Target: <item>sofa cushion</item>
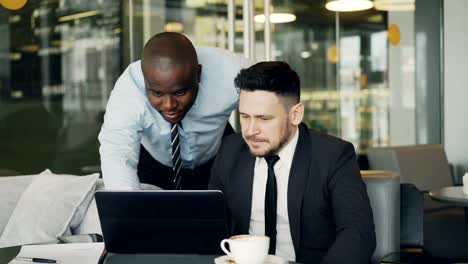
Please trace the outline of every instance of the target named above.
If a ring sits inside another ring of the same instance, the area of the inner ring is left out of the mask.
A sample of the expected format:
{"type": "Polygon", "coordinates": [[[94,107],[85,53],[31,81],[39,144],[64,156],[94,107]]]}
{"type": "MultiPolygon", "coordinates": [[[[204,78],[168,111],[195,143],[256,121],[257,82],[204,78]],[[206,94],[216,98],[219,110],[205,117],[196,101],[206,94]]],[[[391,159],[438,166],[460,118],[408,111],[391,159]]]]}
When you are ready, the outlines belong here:
{"type": "Polygon", "coordinates": [[[25,190],[21,196],[0,238],[0,247],[4,247],[24,244],[39,243],[56,240],[58,236],[70,234],[71,225],[78,225],[82,220],[94,193],[95,187],[99,174],[94,174],[86,176],[56,175],[49,172],[35,176],[32,182],[25,190]]]}
{"type": "MultiPolygon", "coordinates": [[[[73,229],[72,230],[73,235],[88,234],[97,234],[102,235],[100,223],[98,215],[96,202],[93,195],[92,199],[84,216],[80,225],[73,229]]],[[[98,179],[96,184],[95,191],[101,190],[105,189],[104,184],[102,179],[98,179]]]]}
{"type": "MultiPolygon", "coordinates": [[[[73,236],[74,235],[93,234],[97,234],[102,235],[102,231],[98,214],[96,202],[93,195],[93,198],[83,219],[79,226],[76,229],[72,229],[73,236]]],[[[141,190],[162,190],[158,187],[150,184],[141,183],[140,186],[141,190]]],[[[96,186],[96,191],[105,189],[104,183],[103,183],[102,179],[98,179],[96,186]]]]}
{"type": "Polygon", "coordinates": [[[0,176],[0,192],[1,196],[0,203],[0,237],[11,215],[15,208],[17,203],[25,189],[29,186],[35,175],[26,175],[22,176],[0,176]]]}

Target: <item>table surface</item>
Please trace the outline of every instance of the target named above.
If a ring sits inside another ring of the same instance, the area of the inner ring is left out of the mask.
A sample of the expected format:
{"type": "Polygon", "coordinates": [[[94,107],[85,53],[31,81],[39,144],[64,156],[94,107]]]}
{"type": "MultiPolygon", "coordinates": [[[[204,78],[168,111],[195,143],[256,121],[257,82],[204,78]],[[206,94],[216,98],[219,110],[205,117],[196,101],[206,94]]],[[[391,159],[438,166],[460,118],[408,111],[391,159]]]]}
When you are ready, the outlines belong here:
{"type": "MultiPolygon", "coordinates": [[[[61,264],[96,264],[98,261],[103,251],[104,247],[104,243],[76,243],[74,244],[62,244],[40,245],[32,245],[22,246],[20,253],[17,255],[20,257],[26,257],[43,258],[56,260],[61,264]]],[[[125,255],[121,254],[108,254],[108,256],[104,262],[104,264],[108,264],[133,263],[137,264],[142,263],[179,264],[214,264],[214,259],[218,256],[202,255],[180,255],[158,254],[129,254],[125,255]]],[[[10,264],[23,264],[28,263],[23,261],[14,259],[10,264]]],[[[285,264],[293,264],[296,262],[285,262],[285,264]]]]}
{"type": "Polygon", "coordinates": [[[463,186],[451,186],[449,187],[444,187],[436,190],[432,190],[429,192],[429,196],[433,199],[441,202],[448,203],[459,206],[468,207],[468,194],[464,194],[463,191],[463,186]]]}
{"type": "MultiPolygon", "coordinates": [[[[104,262],[104,264],[125,264],[129,263],[136,264],[157,263],[164,264],[212,264],[216,262],[213,260],[219,256],[205,255],[186,255],[164,254],[115,254],[109,253],[104,262]]],[[[265,262],[265,264],[298,264],[295,262],[291,262],[285,261],[280,263],[274,262],[276,263],[265,262]]]]}

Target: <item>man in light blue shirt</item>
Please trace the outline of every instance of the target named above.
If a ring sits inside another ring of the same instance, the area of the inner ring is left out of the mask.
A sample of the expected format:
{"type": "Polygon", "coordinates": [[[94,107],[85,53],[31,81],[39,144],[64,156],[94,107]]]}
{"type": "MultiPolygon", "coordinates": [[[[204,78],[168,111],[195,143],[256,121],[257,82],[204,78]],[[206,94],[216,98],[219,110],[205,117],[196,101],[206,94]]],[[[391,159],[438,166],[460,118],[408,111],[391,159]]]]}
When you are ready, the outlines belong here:
{"type": "Polygon", "coordinates": [[[103,125],[99,135],[101,162],[101,167],[105,184],[107,189],[140,189],[140,183],[150,183],[165,189],[207,189],[211,165],[220,145],[225,130],[230,113],[237,107],[239,94],[232,81],[240,69],[248,66],[248,62],[241,57],[221,49],[204,47],[195,49],[190,41],[182,34],[165,32],[153,36],[144,47],[141,61],[130,64],[117,81],[109,99],[103,125]]]}

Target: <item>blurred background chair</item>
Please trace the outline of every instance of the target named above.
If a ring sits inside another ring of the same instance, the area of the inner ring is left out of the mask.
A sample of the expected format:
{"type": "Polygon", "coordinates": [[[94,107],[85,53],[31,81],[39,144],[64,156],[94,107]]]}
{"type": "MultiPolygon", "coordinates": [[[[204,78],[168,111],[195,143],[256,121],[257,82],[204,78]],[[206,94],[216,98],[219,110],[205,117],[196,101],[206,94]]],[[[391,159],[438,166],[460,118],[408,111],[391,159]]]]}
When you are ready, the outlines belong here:
{"type": "Polygon", "coordinates": [[[366,185],[373,213],[376,235],[376,248],[372,259],[372,263],[379,263],[387,255],[394,252],[399,252],[400,248],[400,189],[399,187],[400,183],[398,173],[387,171],[361,171],[362,178],[366,185]]]}
{"type": "Polygon", "coordinates": [[[468,226],[465,221],[463,208],[452,206],[434,201],[428,195],[429,190],[455,185],[459,183],[453,175],[444,149],[442,145],[422,145],[418,146],[382,147],[368,148],[367,155],[370,169],[390,170],[399,172],[402,185],[401,193],[402,209],[406,207],[406,213],[401,211],[402,215],[411,216],[418,220],[408,220],[410,228],[405,231],[402,226],[400,231],[402,240],[406,240],[409,247],[420,244],[424,245],[424,251],[434,259],[463,260],[462,262],[468,262],[468,252],[465,247],[468,243],[468,226]],[[423,224],[417,226],[420,216],[413,215],[415,211],[411,204],[414,204],[418,196],[411,187],[404,187],[405,184],[412,184],[423,193],[424,210],[422,214],[423,224]],[[421,232],[421,227],[423,236],[416,235],[421,232]],[[416,232],[414,228],[418,228],[416,232]]]}
{"type": "Polygon", "coordinates": [[[400,249],[404,251],[417,252],[421,253],[424,252],[424,202],[423,193],[416,188],[416,186],[410,183],[402,183],[400,186],[400,249]]]}
{"type": "Polygon", "coordinates": [[[389,170],[399,172],[401,183],[410,183],[415,185],[417,189],[424,193],[424,206],[425,210],[435,210],[444,209],[448,207],[447,205],[434,201],[427,196],[428,190],[454,185],[454,179],[451,174],[450,167],[444,149],[442,145],[420,145],[416,146],[380,147],[375,147],[367,149],[367,154],[370,170],[389,170]]]}
{"type": "Polygon", "coordinates": [[[362,178],[366,185],[373,213],[376,235],[377,246],[372,259],[372,263],[379,263],[385,258],[390,255],[400,255],[401,252],[411,252],[418,255],[424,253],[423,225],[424,221],[423,216],[423,197],[421,192],[412,184],[400,184],[399,173],[390,171],[364,170],[361,173],[362,178]]]}

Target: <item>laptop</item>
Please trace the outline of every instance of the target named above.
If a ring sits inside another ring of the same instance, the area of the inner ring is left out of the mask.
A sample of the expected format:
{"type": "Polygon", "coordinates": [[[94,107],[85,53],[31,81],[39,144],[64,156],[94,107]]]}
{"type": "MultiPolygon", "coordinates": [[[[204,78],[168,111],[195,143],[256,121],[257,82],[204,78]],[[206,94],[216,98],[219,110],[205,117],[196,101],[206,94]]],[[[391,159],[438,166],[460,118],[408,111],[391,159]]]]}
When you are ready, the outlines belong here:
{"type": "Polygon", "coordinates": [[[223,254],[220,248],[220,241],[227,237],[226,212],[223,192],[206,190],[200,191],[175,191],[98,191],[95,196],[104,240],[106,253],[125,254],[195,254],[218,255],[223,254]]]}

